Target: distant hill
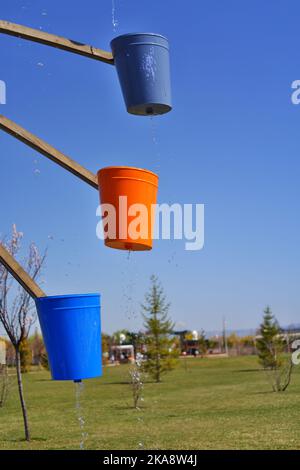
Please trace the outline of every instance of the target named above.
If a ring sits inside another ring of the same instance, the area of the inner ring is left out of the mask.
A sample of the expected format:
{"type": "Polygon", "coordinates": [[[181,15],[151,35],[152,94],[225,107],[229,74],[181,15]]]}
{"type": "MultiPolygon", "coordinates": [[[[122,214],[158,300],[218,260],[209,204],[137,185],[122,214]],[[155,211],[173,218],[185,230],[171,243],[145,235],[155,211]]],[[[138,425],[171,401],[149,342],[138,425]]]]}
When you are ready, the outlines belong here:
{"type": "MultiPolygon", "coordinates": [[[[254,329],[235,329],[237,330],[231,329],[226,329],[226,333],[227,335],[228,336],[234,333],[238,336],[243,337],[243,336],[256,335],[257,328],[254,329]]],[[[297,330],[295,331],[300,331],[300,324],[293,324],[291,325],[285,326],[281,326],[282,330],[287,332],[297,330]]],[[[205,332],[208,338],[216,336],[222,336],[224,331],[220,330],[212,330],[210,331],[205,332]]]]}
{"type": "MultiPolygon", "coordinates": [[[[238,336],[242,336],[255,335],[256,333],[256,329],[236,329],[238,330],[230,329],[226,329],[226,335],[228,336],[234,333],[238,336]]],[[[222,336],[223,334],[223,330],[210,330],[212,331],[207,331],[205,332],[207,337],[222,336]]]]}

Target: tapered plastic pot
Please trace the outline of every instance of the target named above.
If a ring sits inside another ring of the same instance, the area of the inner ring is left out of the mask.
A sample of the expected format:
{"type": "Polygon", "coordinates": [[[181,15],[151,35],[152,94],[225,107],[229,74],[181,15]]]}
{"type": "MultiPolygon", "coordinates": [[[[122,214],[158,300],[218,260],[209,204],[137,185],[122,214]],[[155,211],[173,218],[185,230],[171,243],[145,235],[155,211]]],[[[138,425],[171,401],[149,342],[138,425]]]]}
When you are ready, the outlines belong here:
{"type": "Polygon", "coordinates": [[[160,35],[152,33],[132,33],[116,37],[111,42],[111,48],[127,110],[129,113],[139,115],[154,115],[167,113],[172,109],[171,98],[170,74],[169,44],[167,39],[160,35]]]}
{"type": "Polygon", "coordinates": [[[150,171],[138,168],[122,166],[114,166],[101,169],[98,173],[98,179],[100,194],[100,201],[102,209],[104,236],[105,234],[104,242],[106,246],[117,249],[137,251],[150,250],[152,248],[158,185],[158,176],[154,173],[150,171]]]}
{"type": "Polygon", "coordinates": [[[43,297],[35,299],[40,324],[47,352],[51,372],[53,380],[68,380],[79,381],[90,378],[102,376],[101,339],[100,306],[100,294],[84,294],[82,295],[66,295],[43,297]]]}

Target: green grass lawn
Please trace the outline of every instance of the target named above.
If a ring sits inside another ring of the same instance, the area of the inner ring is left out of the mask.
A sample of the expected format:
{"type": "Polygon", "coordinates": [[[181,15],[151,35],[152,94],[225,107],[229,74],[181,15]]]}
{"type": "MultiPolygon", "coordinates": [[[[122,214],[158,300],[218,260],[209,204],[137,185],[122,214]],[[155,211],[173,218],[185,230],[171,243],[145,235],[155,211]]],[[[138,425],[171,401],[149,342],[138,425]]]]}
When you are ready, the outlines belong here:
{"type": "MultiPolygon", "coordinates": [[[[88,434],[85,449],[287,449],[300,449],[300,368],[296,367],[291,384],[286,392],[272,393],[264,372],[259,370],[256,357],[186,359],[187,369],[181,360],[179,368],[168,374],[160,384],[145,382],[144,399],[141,411],[133,410],[131,392],[128,382],[128,366],[105,367],[103,378],[86,382],[82,400],[83,413],[86,421],[85,430],[88,434]]],[[[75,411],[75,385],[71,383],[55,382],[51,381],[47,372],[34,371],[24,376],[24,385],[32,435],[32,443],[24,442],[21,412],[16,387],[12,391],[4,408],[0,409],[0,449],[79,449],[81,434],[75,411]]]]}

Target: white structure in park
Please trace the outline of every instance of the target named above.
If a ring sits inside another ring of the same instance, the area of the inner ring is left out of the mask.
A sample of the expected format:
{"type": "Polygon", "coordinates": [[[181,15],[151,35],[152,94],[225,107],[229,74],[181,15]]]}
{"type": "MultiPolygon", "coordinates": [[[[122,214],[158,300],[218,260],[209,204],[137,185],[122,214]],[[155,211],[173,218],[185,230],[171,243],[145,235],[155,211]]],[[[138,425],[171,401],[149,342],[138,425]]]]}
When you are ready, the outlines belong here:
{"type": "Polygon", "coordinates": [[[6,343],[4,339],[0,338],[0,365],[2,365],[6,364],[6,343]]]}

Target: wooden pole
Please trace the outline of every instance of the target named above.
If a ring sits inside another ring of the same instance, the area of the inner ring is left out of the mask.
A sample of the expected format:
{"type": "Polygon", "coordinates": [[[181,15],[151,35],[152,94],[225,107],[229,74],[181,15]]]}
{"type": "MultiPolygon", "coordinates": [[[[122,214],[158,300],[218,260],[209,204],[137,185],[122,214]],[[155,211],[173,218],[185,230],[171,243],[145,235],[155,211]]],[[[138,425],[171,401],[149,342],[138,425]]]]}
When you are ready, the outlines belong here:
{"type": "Polygon", "coordinates": [[[0,242],[0,263],[4,265],[4,266],[16,280],[28,293],[31,297],[36,298],[41,297],[45,297],[46,295],[35,282],[24,270],[16,260],[12,256],[0,242]]]}
{"type": "Polygon", "coordinates": [[[32,41],[53,47],[77,54],[113,65],[114,61],[112,53],[94,47],[90,45],[83,44],[79,42],[48,33],[21,25],[2,20],[0,20],[0,32],[9,35],[32,41]]]}
{"type": "Polygon", "coordinates": [[[27,145],[37,151],[82,180],[94,188],[98,190],[98,183],[97,176],[67,156],[44,141],[9,119],[2,115],[0,115],[0,128],[6,132],[27,145]]]}

